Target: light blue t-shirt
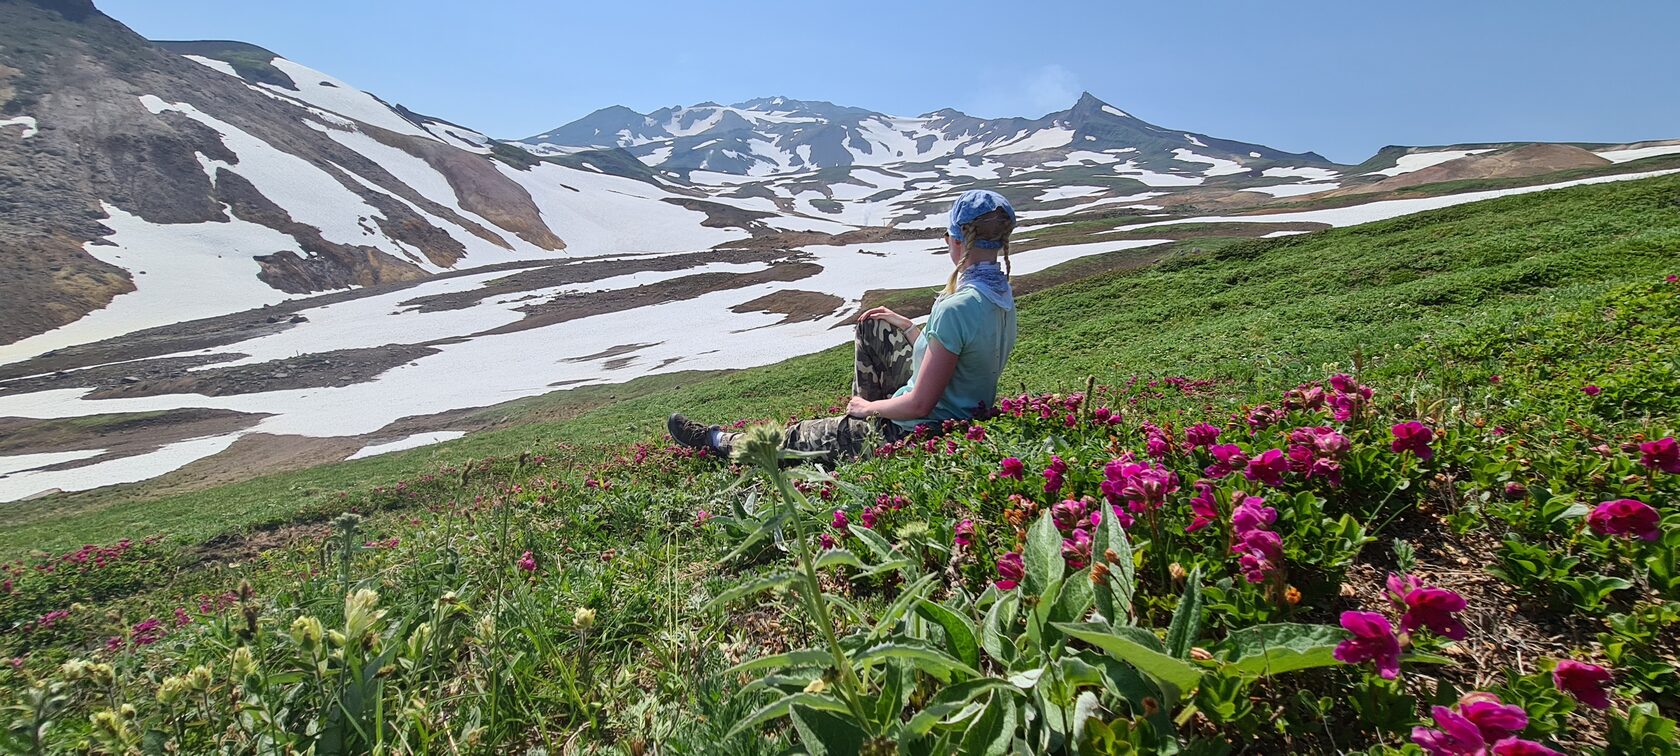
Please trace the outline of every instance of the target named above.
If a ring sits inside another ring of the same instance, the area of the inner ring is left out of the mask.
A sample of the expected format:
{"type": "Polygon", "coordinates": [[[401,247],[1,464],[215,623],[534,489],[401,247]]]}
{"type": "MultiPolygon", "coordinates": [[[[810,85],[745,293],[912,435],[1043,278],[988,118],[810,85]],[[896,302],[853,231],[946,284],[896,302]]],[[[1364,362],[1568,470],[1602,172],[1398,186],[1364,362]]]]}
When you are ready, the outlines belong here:
{"type": "Polygon", "coordinates": [[[894,396],[906,395],[913,390],[931,338],[958,357],[957,365],[950,381],[931,414],[925,418],[893,421],[907,430],[921,424],[972,417],[978,406],[991,404],[996,398],[998,381],[1017,338],[1016,312],[1013,308],[1006,309],[995,304],[972,287],[963,287],[935,302],[927,322],[913,347],[911,379],[894,396]]]}

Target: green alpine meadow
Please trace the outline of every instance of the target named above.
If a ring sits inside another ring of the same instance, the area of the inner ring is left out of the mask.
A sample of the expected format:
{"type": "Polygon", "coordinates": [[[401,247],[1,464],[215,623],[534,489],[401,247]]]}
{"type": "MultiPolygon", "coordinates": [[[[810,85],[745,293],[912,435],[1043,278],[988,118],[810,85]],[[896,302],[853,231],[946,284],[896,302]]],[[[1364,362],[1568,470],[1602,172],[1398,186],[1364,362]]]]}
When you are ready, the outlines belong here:
{"type": "Polygon", "coordinates": [[[47,508],[5,510],[0,611],[5,750],[20,753],[1065,753],[1656,754],[1680,752],[1680,447],[1680,177],[1668,176],[1491,199],[1348,228],[1272,238],[1202,237],[1174,243],[1150,261],[1080,260],[1036,275],[1047,284],[1019,298],[1021,336],[991,413],[910,435],[848,465],[817,465],[782,452],[780,419],[823,415],[845,401],[846,348],[741,371],[683,374],[555,394],[517,406],[532,421],[431,447],[160,497],[73,497],[47,508]],[[744,420],[732,460],[672,445],[657,420],[670,411],[744,420]]]}

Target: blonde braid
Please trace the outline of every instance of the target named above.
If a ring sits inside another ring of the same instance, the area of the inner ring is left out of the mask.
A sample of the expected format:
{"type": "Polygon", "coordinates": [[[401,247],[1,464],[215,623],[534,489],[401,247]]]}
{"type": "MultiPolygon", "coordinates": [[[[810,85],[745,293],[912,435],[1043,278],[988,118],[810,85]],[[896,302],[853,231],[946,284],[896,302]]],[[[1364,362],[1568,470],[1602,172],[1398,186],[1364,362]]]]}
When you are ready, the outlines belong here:
{"type": "Polygon", "coordinates": [[[961,227],[963,238],[962,244],[963,254],[950,275],[948,281],[941,294],[946,295],[955,294],[961,272],[966,268],[972,252],[973,228],[972,223],[961,227]]]}

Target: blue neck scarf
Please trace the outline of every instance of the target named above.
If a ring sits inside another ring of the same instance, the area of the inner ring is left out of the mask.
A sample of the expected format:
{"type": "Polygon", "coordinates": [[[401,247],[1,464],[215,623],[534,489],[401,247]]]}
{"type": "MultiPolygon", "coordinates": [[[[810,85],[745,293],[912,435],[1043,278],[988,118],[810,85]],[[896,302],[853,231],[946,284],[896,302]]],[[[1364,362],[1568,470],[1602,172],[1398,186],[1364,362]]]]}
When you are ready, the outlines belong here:
{"type": "Polygon", "coordinates": [[[1007,277],[997,262],[984,262],[971,265],[960,274],[957,288],[970,287],[976,290],[989,301],[1006,311],[1014,309],[1014,300],[1007,277]]]}

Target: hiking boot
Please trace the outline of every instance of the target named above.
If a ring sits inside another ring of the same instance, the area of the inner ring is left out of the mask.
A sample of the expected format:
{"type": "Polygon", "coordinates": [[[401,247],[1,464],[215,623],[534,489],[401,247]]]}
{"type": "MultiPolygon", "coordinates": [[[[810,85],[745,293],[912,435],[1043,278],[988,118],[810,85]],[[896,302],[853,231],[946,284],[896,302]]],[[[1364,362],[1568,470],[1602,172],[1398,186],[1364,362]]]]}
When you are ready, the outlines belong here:
{"type": "Polygon", "coordinates": [[[711,435],[713,431],[721,431],[721,426],[705,426],[691,420],[679,413],[674,413],[669,416],[667,423],[668,431],[673,441],[682,446],[690,448],[705,449],[715,452],[719,451],[711,442],[711,435]]]}

